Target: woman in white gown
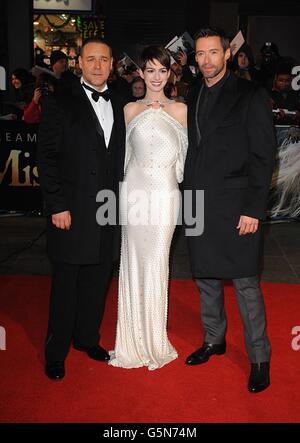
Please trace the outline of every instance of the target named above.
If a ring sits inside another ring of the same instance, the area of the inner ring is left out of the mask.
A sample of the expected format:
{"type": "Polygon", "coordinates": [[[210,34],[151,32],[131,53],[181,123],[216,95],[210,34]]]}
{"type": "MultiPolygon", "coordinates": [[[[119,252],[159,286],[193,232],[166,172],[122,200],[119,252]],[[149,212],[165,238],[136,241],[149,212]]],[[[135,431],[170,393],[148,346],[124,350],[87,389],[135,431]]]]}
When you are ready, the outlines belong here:
{"type": "Polygon", "coordinates": [[[145,98],[136,102],[127,104],[124,109],[127,128],[125,166],[125,175],[121,190],[120,203],[120,210],[122,229],[122,238],[119,280],[118,316],[115,349],[111,351],[109,364],[117,367],[132,368],[147,366],[150,371],[159,368],[176,358],[178,354],[169,341],[167,334],[168,291],[169,269],[169,251],[178,216],[180,197],[178,185],[182,180],[187,147],[186,105],[167,99],[164,93],[164,88],[170,74],[170,54],[162,47],[152,46],[145,49],[142,55],[141,77],[145,80],[147,90],[145,98]]]}

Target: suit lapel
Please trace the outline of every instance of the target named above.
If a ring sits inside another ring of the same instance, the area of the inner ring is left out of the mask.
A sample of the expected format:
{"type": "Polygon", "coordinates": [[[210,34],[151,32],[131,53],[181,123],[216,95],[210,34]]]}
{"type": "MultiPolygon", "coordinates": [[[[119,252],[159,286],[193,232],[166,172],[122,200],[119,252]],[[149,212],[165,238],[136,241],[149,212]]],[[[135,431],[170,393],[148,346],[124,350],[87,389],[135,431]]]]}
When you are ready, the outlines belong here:
{"type": "Polygon", "coordinates": [[[78,98],[80,100],[82,109],[81,110],[84,114],[86,122],[87,122],[88,126],[93,127],[102,138],[104,138],[104,132],[92,105],[83,88],[80,83],[79,81],[74,91],[74,93],[78,98]]]}
{"type": "Polygon", "coordinates": [[[113,124],[111,132],[111,134],[108,147],[110,150],[114,145],[113,140],[115,135],[118,131],[117,132],[119,118],[118,117],[118,112],[120,112],[119,106],[118,108],[114,95],[110,89],[111,97],[111,103],[113,111],[113,124]]]}
{"type": "MultiPolygon", "coordinates": [[[[95,112],[93,107],[92,106],[90,102],[89,103],[90,107],[92,112],[93,120],[96,130],[101,137],[104,138],[104,133],[103,129],[95,112]]],[[[86,97],[88,101],[89,101],[87,97],[86,97]]]]}
{"type": "Polygon", "coordinates": [[[201,134],[198,119],[198,113],[200,98],[202,93],[203,87],[202,80],[198,87],[196,85],[189,97],[188,102],[188,122],[190,142],[190,146],[192,145],[196,147],[199,146],[201,139],[201,134]]]}
{"type": "Polygon", "coordinates": [[[204,84],[203,81],[197,97],[195,111],[195,123],[197,142],[197,146],[199,146],[202,138],[202,135],[200,129],[198,115],[199,110],[199,106],[202,94],[204,88],[204,84]]]}
{"type": "Polygon", "coordinates": [[[84,91],[83,90],[84,95],[84,99],[89,109],[89,114],[91,115],[93,123],[93,126],[96,130],[99,135],[103,138],[104,138],[104,132],[102,127],[97,116],[93,107],[84,91]]]}

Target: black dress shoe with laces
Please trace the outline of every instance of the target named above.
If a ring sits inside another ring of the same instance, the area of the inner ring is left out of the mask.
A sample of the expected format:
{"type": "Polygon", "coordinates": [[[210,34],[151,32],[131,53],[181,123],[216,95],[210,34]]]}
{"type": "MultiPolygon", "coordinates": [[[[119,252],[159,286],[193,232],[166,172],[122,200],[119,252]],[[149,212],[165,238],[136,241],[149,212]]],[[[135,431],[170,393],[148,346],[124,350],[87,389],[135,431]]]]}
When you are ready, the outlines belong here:
{"type": "Polygon", "coordinates": [[[85,348],[79,347],[74,346],[75,349],[81,351],[86,352],[89,357],[95,360],[100,361],[107,361],[111,358],[110,357],[107,351],[99,345],[95,345],[95,346],[89,348],[85,348]]]}
{"type": "Polygon", "coordinates": [[[262,362],[260,363],[252,363],[251,366],[251,370],[249,378],[248,387],[248,391],[252,393],[257,393],[262,391],[266,389],[270,384],[269,368],[270,368],[269,362],[262,362]]]}
{"type": "Polygon", "coordinates": [[[48,362],[46,363],[45,372],[49,379],[58,381],[59,380],[63,379],[65,375],[65,371],[64,362],[62,361],[55,361],[51,362],[48,362]]]}
{"type": "Polygon", "coordinates": [[[191,365],[195,365],[204,363],[208,361],[211,355],[223,355],[226,351],[226,342],[224,341],[223,343],[219,344],[213,344],[205,342],[204,343],[201,348],[200,348],[193,353],[189,356],[188,356],[186,360],[186,364],[191,365]]]}

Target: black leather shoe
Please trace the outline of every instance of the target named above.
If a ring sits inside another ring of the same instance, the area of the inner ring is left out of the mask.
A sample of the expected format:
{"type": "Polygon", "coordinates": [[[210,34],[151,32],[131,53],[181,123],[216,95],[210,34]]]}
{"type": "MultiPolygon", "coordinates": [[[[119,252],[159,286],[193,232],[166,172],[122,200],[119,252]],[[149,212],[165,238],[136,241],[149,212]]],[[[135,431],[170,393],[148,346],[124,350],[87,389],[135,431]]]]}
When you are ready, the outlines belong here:
{"type": "Polygon", "coordinates": [[[251,366],[251,370],[249,378],[248,387],[248,391],[252,393],[257,393],[262,391],[266,389],[270,384],[269,368],[270,368],[269,362],[263,362],[261,363],[252,363],[251,366]]]}
{"type": "Polygon", "coordinates": [[[65,375],[65,371],[64,362],[62,361],[54,361],[52,362],[48,362],[46,363],[45,372],[49,379],[54,380],[58,380],[56,381],[63,379],[65,375]]]}
{"type": "Polygon", "coordinates": [[[225,353],[226,351],[226,342],[224,341],[223,343],[219,344],[213,344],[205,342],[204,343],[201,348],[200,348],[193,353],[189,356],[188,356],[186,360],[186,364],[191,365],[195,365],[204,363],[208,361],[211,355],[221,355],[225,353]]]}
{"type": "Polygon", "coordinates": [[[111,358],[110,357],[107,351],[99,345],[95,345],[95,346],[89,348],[85,348],[79,347],[74,346],[74,348],[80,351],[86,352],[89,357],[95,360],[100,361],[107,361],[111,358]]]}

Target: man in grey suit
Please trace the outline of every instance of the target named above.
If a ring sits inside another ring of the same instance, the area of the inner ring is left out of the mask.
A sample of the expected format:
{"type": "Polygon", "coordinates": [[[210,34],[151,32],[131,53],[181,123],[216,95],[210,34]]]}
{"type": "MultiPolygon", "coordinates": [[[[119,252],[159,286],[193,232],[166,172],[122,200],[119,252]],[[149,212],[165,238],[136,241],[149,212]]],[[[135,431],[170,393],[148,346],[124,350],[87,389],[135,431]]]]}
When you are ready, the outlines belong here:
{"type": "Polygon", "coordinates": [[[210,28],[200,30],[196,37],[196,59],[203,78],[191,95],[188,113],[189,137],[189,147],[185,167],[184,189],[193,191],[204,190],[204,231],[201,236],[187,236],[192,272],[201,293],[201,317],[205,333],[204,344],[187,358],[186,363],[192,365],[206,363],[211,356],[224,354],[226,350],[225,336],[227,325],[224,308],[223,279],[232,279],[244,327],[245,343],[251,366],[248,388],[249,392],[260,392],[269,386],[270,343],[266,333],[265,310],[259,280],[261,249],[261,222],[264,218],[275,156],[276,146],[271,110],[268,104],[268,97],[264,91],[251,82],[240,78],[228,70],[226,65],[230,55],[229,41],[221,30],[210,28]]]}

